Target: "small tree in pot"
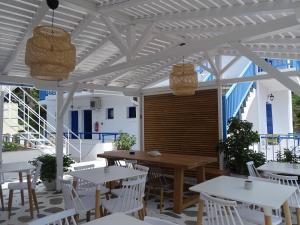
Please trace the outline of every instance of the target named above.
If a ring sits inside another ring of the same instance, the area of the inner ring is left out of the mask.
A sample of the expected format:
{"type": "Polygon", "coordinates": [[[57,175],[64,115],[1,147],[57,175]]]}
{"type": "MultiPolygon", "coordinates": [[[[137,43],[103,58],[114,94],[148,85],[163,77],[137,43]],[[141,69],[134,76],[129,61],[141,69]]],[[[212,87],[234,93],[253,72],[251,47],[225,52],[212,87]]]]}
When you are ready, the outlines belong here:
{"type": "MultiPolygon", "coordinates": [[[[46,188],[46,190],[55,190],[56,188],[56,156],[54,155],[49,154],[46,154],[39,156],[32,161],[29,162],[35,166],[37,166],[37,161],[39,161],[43,163],[41,169],[40,179],[42,180],[46,188]]],[[[64,172],[67,172],[69,166],[75,162],[69,157],[71,156],[68,155],[64,155],[63,158],[63,168],[64,172]]]]}
{"type": "Polygon", "coordinates": [[[253,124],[249,122],[244,120],[240,120],[234,117],[229,120],[228,124],[229,126],[228,131],[228,135],[226,140],[219,143],[218,149],[224,153],[224,159],[227,168],[229,168],[232,172],[240,174],[247,174],[247,169],[246,162],[253,161],[255,166],[257,167],[265,163],[265,158],[263,153],[259,152],[255,152],[251,149],[249,147],[255,143],[259,142],[259,136],[257,132],[252,130],[253,124]]]}
{"type": "Polygon", "coordinates": [[[120,132],[120,134],[116,141],[115,140],[114,144],[117,150],[130,150],[132,146],[136,144],[136,137],[133,135],[127,134],[129,133],[120,132]]]}

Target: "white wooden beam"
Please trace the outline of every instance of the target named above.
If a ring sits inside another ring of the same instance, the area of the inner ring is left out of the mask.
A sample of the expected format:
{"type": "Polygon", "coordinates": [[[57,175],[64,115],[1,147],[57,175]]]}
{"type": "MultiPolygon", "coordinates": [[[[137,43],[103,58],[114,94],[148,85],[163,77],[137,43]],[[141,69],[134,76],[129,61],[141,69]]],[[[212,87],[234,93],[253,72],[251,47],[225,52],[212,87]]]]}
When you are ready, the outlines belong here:
{"type": "Polygon", "coordinates": [[[231,43],[232,47],[233,47],[238,50],[241,54],[245,56],[254,63],[262,68],[262,69],[275,78],[282,84],[289,89],[299,96],[300,96],[300,85],[299,85],[291,79],[290,78],[285,76],[278,70],[272,66],[263,59],[258,56],[246,47],[237,42],[233,43],[231,43]]]}
{"type": "Polygon", "coordinates": [[[116,2],[112,4],[110,4],[99,6],[100,11],[103,12],[110,12],[118,10],[122,10],[126,7],[129,7],[138,5],[142,4],[149,3],[149,0],[130,0],[128,1],[124,1],[116,2]]]}
{"type": "Polygon", "coordinates": [[[205,57],[208,61],[210,65],[211,69],[213,73],[211,74],[217,77],[219,74],[218,67],[217,69],[216,62],[213,61],[213,60],[207,51],[205,51],[205,57]]]}
{"type": "MultiPolygon", "coordinates": [[[[255,75],[247,77],[241,77],[226,79],[221,79],[220,82],[221,85],[231,84],[245,82],[263,80],[275,79],[270,75],[268,74],[266,75],[255,75]]],[[[155,94],[162,93],[166,93],[170,92],[170,90],[168,86],[164,86],[166,87],[152,88],[147,88],[141,89],[141,93],[144,95],[155,94]]],[[[198,90],[215,89],[216,89],[218,85],[216,80],[212,80],[214,81],[199,82],[199,86],[198,90]]],[[[300,75],[298,71],[290,71],[288,72],[282,72],[282,76],[291,77],[295,77],[300,75]]]]}
{"type": "Polygon", "coordinates": [[[59,89],[56,93],[56,138],[55,142],[56,154],[56,190],[59,191],[61,190],[61,186],[59,178],[63,176],[63,136],[64,122],[64,118],[58,116],[58,113],[60,109],[63,104],[63,99],[64,91],[61,89],[59,89]]]}
{"type": "Polygon", "coordinates": [[[134,46],[132,51],[131,54],[134,55],[138,52],[141,51],[144,46],[153,38],[153,34],[152,34],[154,27],[154,23],[150,23],[145,29],[142,35],[135,46],[134,46]]]}
{"type": "Polygon", "coordinates": [[[47,1],[42,1],[40,6],[39,7],[31,22],[26,29],[26,32],[19,43],[15,51],[9,58],[5,65],[4,69],[2,70],[2,74],[8,74],[11,69],[15,63],[17,59],[18,56],[24,48],[26,44],[28,38],[32,35],[32,31],[34,28],[34,27],[38,26],[48,11],[49,10],[47,5],[46,2],[47,1]]]}
{"type": "Polygon", "coordinates": [[[111,20],[108,15],[105,14],[101,17],[108,29],[111,33],[112,34],[111,39],[113,42],[119,49],[123,54],[128,55],[129,53],[129,48],[127,44],[122,37],[122,35],[118,30],[111,20]]]}
{"type": "Polygon", "coordinates": [[[71,103],[73,97],[75,92],[76,92],[77,86],[78,88],[78,83],[74,83],[74,85],[73,83],[70,89],[66,100],[64,100],[63,105],[61,108],[61,109],[57,115],[59,116],[57,117],[62,117],[64,116],[66,111],[71,103]]]}
{"type": "Polygon", "coordinates": [[[242,56],[237,56],[235,57],[227,64],[221,69],[220,73],[221,75],[225,73],[232,65],[233,67],[233,63],[234,65],[241,57],[242,56]]]}
{"type": "Polygon", "coordinates": [[[174,22],[178,21],[195,19],[199,20],[204,19],[217,18],[241,16],[264,15],[274,13],[293,13],[295,8],[300,7],[300,2],[295,2],[291,0],[276,0],[271,2],[255,2],[247,4],[241,5],[229,6],[217,8],[217,7],[213,8],[193,11],[177,12],[173,12],[168,14],[164,14],[156,16],[141,18],[134,19],[133,22],[138,23],[144,23],[166,21],[174,22]]]}
{"type": "Polygon", "coordinates": [[[158,72],[163,69],[176,63],[181,60],[179,57],[175,57],[175,58],[170,60],[170,61],[163,64],[154,69],[149,71],[144,74],[133,79],[128,81],[129,82],[124,83],[124,86],[127,86],[131,84],[134,84],[140,80],[141,80],[149,76],[158,72]]]}
{"type": "Polygon", "coordinates": [[[97,18],[97,15],[95,14],[88,14],[78,25],[78,26],[72,31],[71,36],[74,41],[87,27],[91,22],[97,18]]]}
{"type": "Polygon", "coordinates": [[[261,24],[253,25],[246,28],[238,29],[232,32],[226,34],[211,38],[202,40],[195,40],[190,42],[185,46],[173,47],[162,52],[154,55],[145,56],[130,62],[121,63],[117,65],[98,71],[87,74],[82,77],[71,79],[67,82],[77,82],[87,80],[91,80],[95,77],[118,71],[133,68],[138,66],[150,64],[162,60],[166,60],[175,56],[186,56],[203,51],[208,51],[217,48],[218,46],[230,41],[238,41],[240,40],[258,37],[258,38],[272,34],[279,31],[284,31],[293,27],[300,26],[294,15],[290,15],[292,16],[287,16],[274,20],[261,24]]]}

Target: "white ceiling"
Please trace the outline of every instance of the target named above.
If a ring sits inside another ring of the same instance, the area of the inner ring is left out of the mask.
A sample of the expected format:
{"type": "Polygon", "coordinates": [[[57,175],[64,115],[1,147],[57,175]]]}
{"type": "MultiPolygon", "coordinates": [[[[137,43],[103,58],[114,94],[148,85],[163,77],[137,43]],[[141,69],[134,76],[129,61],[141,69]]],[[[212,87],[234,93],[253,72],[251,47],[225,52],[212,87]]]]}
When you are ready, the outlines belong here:
{"type": "MultiPolygon", "coordinates": [[[[244,55],[252,60],[257,57],[300,59],[300,27],[298,21],[298,13],[300,6],[300,0],[60,0],[60,6],[55,12],[55,25],[61,27],[72,34],[72,42],[76,45],[77,67],[68,80],[60,82],[43,82],[31,80],[28,69],[24,63],[24,52],[27,40],[32,34],[32,29],[38,25],[51,25],[51,13],[44,0],[0,0],[0,82],[32,83],[33,85],[52,88],[59,87],[67,88],[77,82],[80,88],[84,88],[126,91],[141,91],[147,87],[164,80],[168,77],[172,64],[179,62],[185,55],[185,61],[200,65],[201,62],[208,61],[212,64],[217,64],[216,55],[228,55],[237,56],[244,55]],[[183,42],[187,44],[182,47],[177,46],[183,42]],[[239,42],[245,48],[238,48],[239,42]]],[[[213,65],[210,72],[215,73],[219,72],[213,65]]],[[[284,80],[280,82],[288,86],[290,81],[284,80]]],[[[207,84],[216,85],[211,82],[207,84]]]]}

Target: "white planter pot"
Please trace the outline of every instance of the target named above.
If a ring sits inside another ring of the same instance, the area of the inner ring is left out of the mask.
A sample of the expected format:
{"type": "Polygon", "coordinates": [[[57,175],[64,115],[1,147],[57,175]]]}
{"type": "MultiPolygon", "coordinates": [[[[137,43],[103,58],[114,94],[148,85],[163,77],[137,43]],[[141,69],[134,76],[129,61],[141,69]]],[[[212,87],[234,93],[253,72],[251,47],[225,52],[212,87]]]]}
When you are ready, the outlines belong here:
{"type": "Polygon", "coordinates": [[[55,191],[56,189],[56,181],[54,180],[50,182],[44,181],[43,182],[43,183],[47,191],[55,191]]]}

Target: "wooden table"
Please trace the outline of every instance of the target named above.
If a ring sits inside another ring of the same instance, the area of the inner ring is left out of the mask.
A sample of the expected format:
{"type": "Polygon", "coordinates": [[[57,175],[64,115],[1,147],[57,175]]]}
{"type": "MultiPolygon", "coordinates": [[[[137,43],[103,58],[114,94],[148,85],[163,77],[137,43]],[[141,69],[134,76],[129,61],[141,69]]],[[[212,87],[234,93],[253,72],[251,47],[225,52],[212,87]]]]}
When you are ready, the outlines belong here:
{"type": "MultiPolygon", "coordinates": [[[[27,176],[28,194],[29,201],[30,213],[31,218],[33,218],[33,200],[32,196],[31,177],[31,171],[35,169],[36,168],[32,165],[26,162],[15,162],[13,163],[2,163],[0,166],[0,173],[16,172],[19,173],[19,179],[21,183],[23,179],[22,174],[24,172],[25,172],[27,176]]],[[[24,194],[22,190],[21,192],[21,201],[24,206],[24,194]]]]}
{"type": "Polygon", "coordinates": [[[116,213],[109,215],[92,221],[82,224],[83,225],[121,225],[119,224],[126,225],[150,225],[150,224],[127,215],[120,213],[116,213]]]}
{"type": "Polygon", "coordinates": [[[150,155],[143,151],[137,151],[134,155],[130,155],[128,151],[108,151],[97,155],[98,157],[107,158],[110,164],[114,160],[120,160],[127,159],[136,160],[141,162],[156,163],[163,167],[171,168],[175,169],[174,182],[173,205],[174,203],[173,210],[176,213],[181,213],[183,209],[184,209],[198,201],[198,198],[194,196],[186,199],[183,198],[184,172],[185,170],[192,169],[197,169],[197,181],[200,182],[205,181],[205,166],[210,163],[217,162],[217,158],[211,157],[188,155],[174,154],[164,153],[160,156],[155,157],[150,155]]]}
{"type": "MultiPolygon", "coordinates": [[[[289,197],[296,191],[296,187],[295,187],[262,181],[253,181],[253,188],[250,190],[246,190],[244,187],[244,183],[245,179],[225,176],[221,176],[191,187],[189,190],[200,193],[202,192],[223,198],[255,205],[262,207],[264,209],[265,221],[266,225],[272,225],[272,209],[280,209],[282,205],[285,215],[286,225],[292,225],[290,212],[288,202],[289,197]]],[[[200,200],[198,213],[197,220],[197,225],[202,224],[203,210],[203,202],[204,201],[200,200]]]]}
{"type": "Polygon", "coordinates": [[[97,186],[95,196],[95,217],[98,218],[100,217],[100,186],[104,183],[128,178],[133,177],[144,175],[147,173],[142,171],[116,166],[111,166],[106,169],[102,167],[97,167],[99,168],[85,170],[75,171],[70,172],[69,175],[70,175],[78,179],[81,179],[87,181],[96,185],[97,186]]]}

